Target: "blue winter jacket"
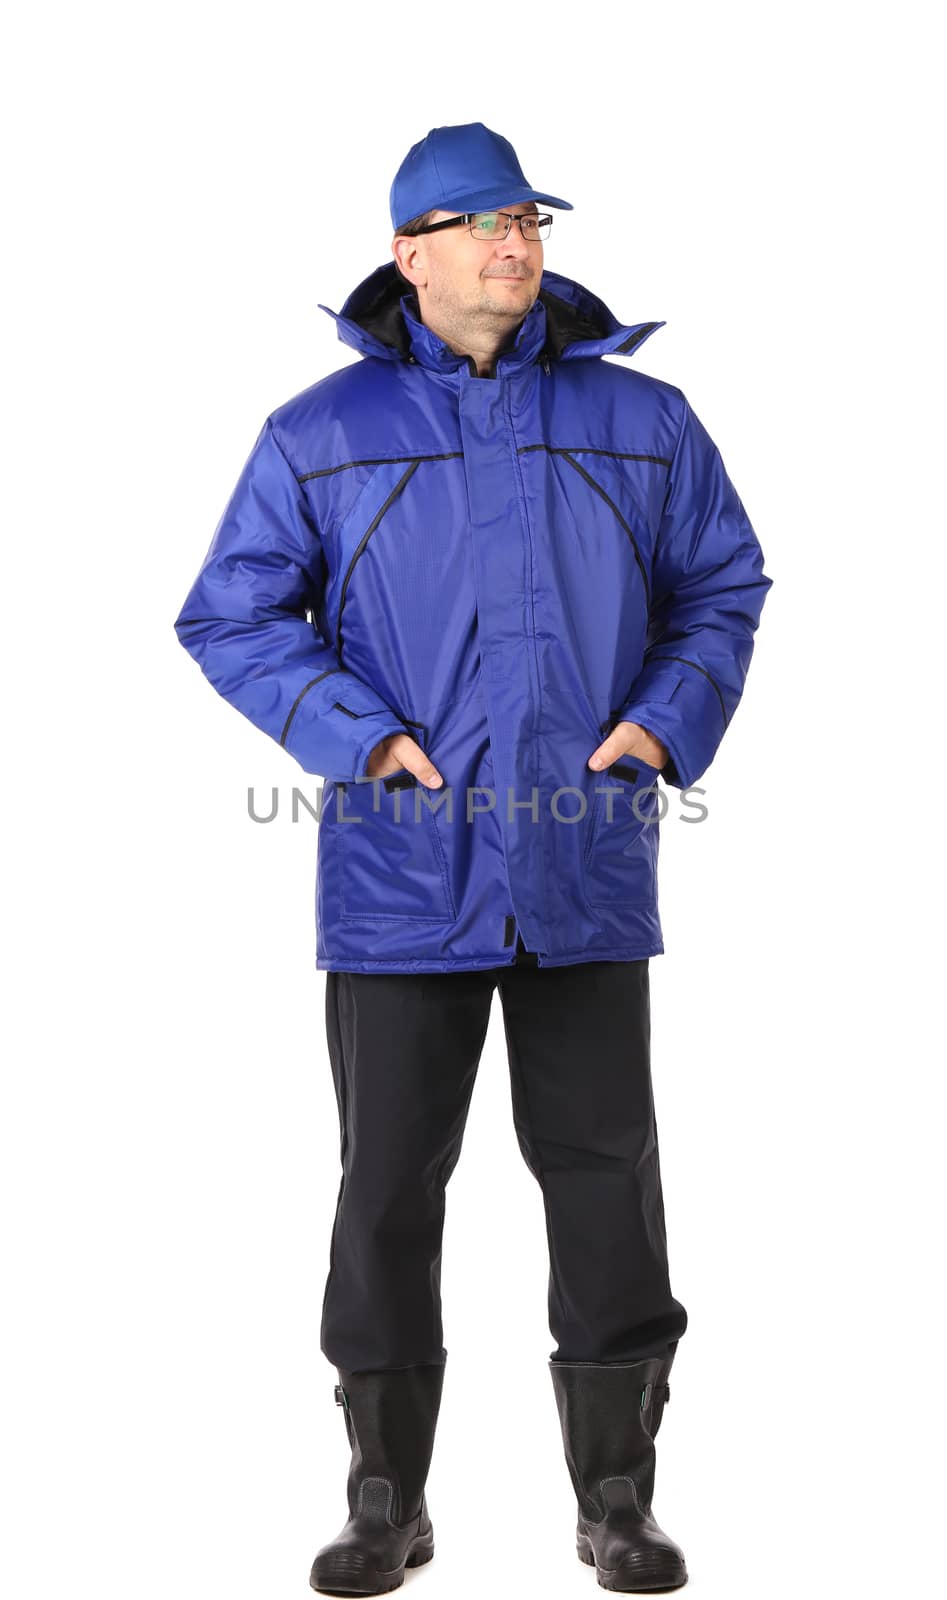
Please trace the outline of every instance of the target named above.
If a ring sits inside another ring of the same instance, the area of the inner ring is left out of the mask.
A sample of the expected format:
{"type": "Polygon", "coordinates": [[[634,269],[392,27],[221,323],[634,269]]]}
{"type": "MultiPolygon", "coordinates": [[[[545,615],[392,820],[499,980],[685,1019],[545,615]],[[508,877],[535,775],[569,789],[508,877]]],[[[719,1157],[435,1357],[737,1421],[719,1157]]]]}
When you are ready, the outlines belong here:
{"type": "Polygon", "coordinates": [[[684,789],[704,775],[740,700],[767,589],[760,544],[714,444],[679,388],[602,356],[631,356],[663,322],[622,325],[599,298],[569,278],[544,270],[537,299],[487,379],[421,321],[417,299],[390,261],[359,283],[335,318],[339,337],[363,356],[273,410],[262,426],[175,625],[180,640],[221,695],[289,752],[305,772],[322,776],[316,883],[316,967],[361,972],[433,972],[498,967],[514,961],[517,931],[542,966],[648,957],[664,952],[657,897],[658,817],[667,807],[656,768],[631,755],[596,774],[587,759],[615,722],[630,719],[652,732],[670,752],[663,782],[684,789]],[[404,770],[364,782],[369,752],[384,736],[405,730],[419,742],[444,778],[443,789],[427,789],[404,770]]]}

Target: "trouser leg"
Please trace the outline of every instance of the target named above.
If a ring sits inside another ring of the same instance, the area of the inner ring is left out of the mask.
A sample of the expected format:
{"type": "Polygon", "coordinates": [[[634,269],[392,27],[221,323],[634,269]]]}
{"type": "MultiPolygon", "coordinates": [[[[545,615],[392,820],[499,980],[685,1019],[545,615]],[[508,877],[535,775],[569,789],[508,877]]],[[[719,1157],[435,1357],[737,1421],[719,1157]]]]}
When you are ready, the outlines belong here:
{"type": "Polygon", "coordinates": [[[549,1326],[558,1344],[552,1360],[606,1362],[633,1361],[674,1350],[687,1325],[687,1310],[671,1295],[657,1131],[650,1065],[650,1001],[648,960],[627,962],[595,962],[548,969],[519,964],[500,970],[499,981],[510,1066],[514,1124],[522,1153],[543,1191],[550,1259],[549,1326]]]}
{"type": "Polygon", "coordinates": [[[459,1157],[471,1096],[486,1033],[495,978],[490,971],[407,975],[328,972],[326,986],[327,1042],[340,1119],[342,1175],[330,1244],[330,1263],[322,1310],[321,1349],[332,1364],[350,1371],[444,1363],[440,1286],[445,1187],[459,1157]]]}

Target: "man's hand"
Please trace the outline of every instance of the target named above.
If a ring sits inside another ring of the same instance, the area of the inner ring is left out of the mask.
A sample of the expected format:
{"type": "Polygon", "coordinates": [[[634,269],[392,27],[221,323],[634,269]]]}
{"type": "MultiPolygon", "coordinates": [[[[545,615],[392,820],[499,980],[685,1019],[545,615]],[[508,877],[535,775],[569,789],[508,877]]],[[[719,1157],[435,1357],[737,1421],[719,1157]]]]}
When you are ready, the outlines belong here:
{"type": "Polygon", "coordinates": [[[393,734],[380,741],[371,751],[366,770],[369,777],[381,777],[405,768],[420,780],[427,787],[439,787],[443,781],[442,777],[421,748],[411,736],[406,734],[393,734]]]}
{"type": "Polygon", "coordinates": [[[626,754],[637,755],[641,760],[661,770],[668,761],[670,753],[658,739],[635,722],[621,720],[591,756],[587,765],[595,770],[602,770],[626,754]]]}

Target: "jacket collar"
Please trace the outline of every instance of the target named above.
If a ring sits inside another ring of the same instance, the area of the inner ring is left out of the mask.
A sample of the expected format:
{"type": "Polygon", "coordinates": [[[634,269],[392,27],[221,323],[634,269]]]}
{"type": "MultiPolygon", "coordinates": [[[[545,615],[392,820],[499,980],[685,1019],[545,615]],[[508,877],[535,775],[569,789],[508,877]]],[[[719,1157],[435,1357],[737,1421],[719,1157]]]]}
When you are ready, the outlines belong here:
{"type": "MultiPolygon", "coordinates": [[[[413,291],[408,291],[400,297],[401,314],[408,332],[410,347],[409,358],[430,369],[443,372],[453,372],[465,367],[474,368],[473,359],[451,349],[434,331],[421,321],[417,299],[413,291]]],[[[544,347],[546,332],[546,311],[542,300],[538,297],[520,323],[512,345],[500,352],[497,363],[506,375],[535,363],[544,347]]]]}
{"type": "MultiPolygon", "coordinates": [[[[612,353],[630,355],[665,322],[656,321],[621,325],[604,302],[576,281],[544,269],[537,299],[521,324],[513,345],[498,358],[505,374],[541,360],[548,373],[550,362],[592,358],[612,353]]],[[[362,355],[396,361],[414,361],[436,371],[453,372],[468,364],[468,358],[451,350],[420,318],[417,299],[391,260],[376,269],[349,294],[339,314],[320,303],[319,308],[335,319],[339,338],[362,355]]]]}

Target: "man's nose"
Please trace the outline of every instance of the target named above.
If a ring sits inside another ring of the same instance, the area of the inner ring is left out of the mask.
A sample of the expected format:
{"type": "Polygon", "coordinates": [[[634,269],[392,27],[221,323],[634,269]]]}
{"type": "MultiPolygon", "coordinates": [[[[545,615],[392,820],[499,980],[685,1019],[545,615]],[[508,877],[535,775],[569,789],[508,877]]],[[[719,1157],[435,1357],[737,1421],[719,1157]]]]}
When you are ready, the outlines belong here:
{"type": "Polygon", "coordinates": [[[514,221],[510,226],[510,231],[505,240],[500,241],[497,246],[497,255],[504,259],[517,258],[524,261],[529,259],[529,249],[518,222],[514,221]]]}

